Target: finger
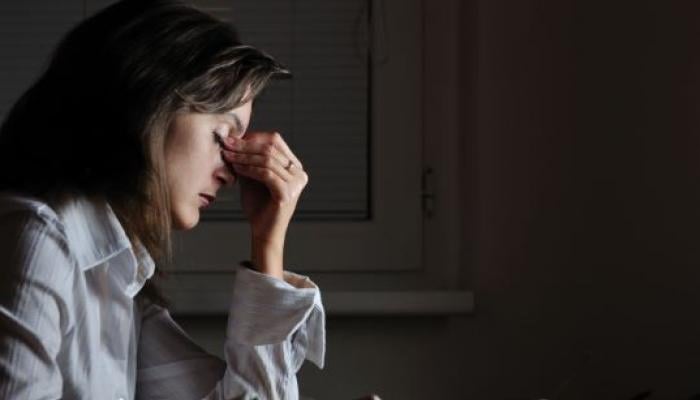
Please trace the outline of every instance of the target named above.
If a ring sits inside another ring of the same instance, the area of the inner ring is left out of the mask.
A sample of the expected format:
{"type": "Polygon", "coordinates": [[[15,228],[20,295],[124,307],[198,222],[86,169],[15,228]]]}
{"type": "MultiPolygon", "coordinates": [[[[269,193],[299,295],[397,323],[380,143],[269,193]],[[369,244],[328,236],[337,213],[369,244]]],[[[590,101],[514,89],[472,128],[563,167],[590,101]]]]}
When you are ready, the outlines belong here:
{"type": "Polygon", "coordinates": [[[290,160],[298,167],[303,170],[303,166],[300,160],[296,157],[282,137],[282,135],[275,131],[272,135],[272,140],[276,148],[290,160]]]}
{"type": "Polygon", "coordinates": [[[291,160],[299,169],[303,170],[303,166],[300,160],[295,156],[279,133],[254,132],[247,134],[248,139],[232,138],[226,138],[227,149],[248,153],[269,153],[278,159],[282,165],[286,167],[291,160]]]}
{"type": "Polygon", "coordinates": [[[233,164],[233,168],[241,175],[264,183],[269,190],[273,198],[279,201],[285,201],[289,200],[285,190],[286,184],[276,173],[269,169],[250,165],[240,164],[233,164]]]}
{"type": "Polygon", "coordinates": [[[233,143],[222,150],[225,156],[231,151],[242,154],[259,155],[266,156],[275,159],[282,167],[286,167],[288,164],[290,159],[278,150],[274,144],[265,142],[266,143],[256,143],[246,142],[242,140],[233,143]]]}
{"type": "Polygon", "coordinates": [[[225,150],[223,152],[225,160],[231,163],[248,165],[271,169],[286,182],[291,182],[294,178],[290,172],[277,158],[259,154],[242,153],[225,150]]]}

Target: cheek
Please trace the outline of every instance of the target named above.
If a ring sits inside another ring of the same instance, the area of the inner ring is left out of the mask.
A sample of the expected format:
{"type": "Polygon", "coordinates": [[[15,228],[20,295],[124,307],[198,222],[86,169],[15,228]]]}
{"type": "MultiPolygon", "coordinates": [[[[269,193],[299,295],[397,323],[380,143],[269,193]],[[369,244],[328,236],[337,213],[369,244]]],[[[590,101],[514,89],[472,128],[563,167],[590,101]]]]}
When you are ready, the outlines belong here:
{"type": "Polygon", "coordinates": [[[221,161],[220,149],[213,136],[214,127],[196,120],[197,116],[190,119],[175,125],[166,142],[165,153],[165,167],[168,173],[168,184],[176,197],[186,191],[203,189],[198,186],[207,185],[207,177],[213,174],[221,161]]]}
{"type": "Polygon", "coordinates": [[[173,185],[177,186],[177,190],[187,190],[192,187],[201,185],[208,175],[213,169],[211,160],[207,154],[188,154],[183,157],[171,163],[169,170],[170,179],[173,185]]]}
{"type": "Polygon", "coordinates": [[[165,159],[166,167],[172,174],[183,176],[191,176],[203,172],[203,170],[212,168],[218,154],[218,149],[210,143],[204,143],[200,140],[183,140],[178,142],[173,142],[171,146],[166,149],[165,159]]]}

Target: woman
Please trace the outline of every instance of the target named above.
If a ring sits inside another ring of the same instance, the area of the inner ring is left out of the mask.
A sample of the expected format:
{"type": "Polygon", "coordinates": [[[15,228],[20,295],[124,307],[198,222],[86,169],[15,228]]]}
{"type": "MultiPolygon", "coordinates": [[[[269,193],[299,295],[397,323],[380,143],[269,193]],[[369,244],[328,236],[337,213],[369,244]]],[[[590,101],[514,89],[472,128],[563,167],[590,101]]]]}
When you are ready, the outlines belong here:
{"type": "Polygon", "coordinates": [[[181,399],[297,399],[296,373],[306,358],[322,368],[325,348],[324,313],[318,288],[306,277],[283,271],[282,258],[285,234],[300,194],[308,180],[301,163],[277,133],[246,132],[254,99],[270,78],[288,72],[265,53],[241,44],[232,27],[186,5],[172,1],[123,0],[81,23],[61,41],[43,75],[17,102],[0,128],[0,250],[4,261],[0,266],[0,399],[104,398],[181,399]],[[169,263],[171,229],[191,229],[199,222],[200,210],[214,200],[220,187],[241,182],[242,205],[251,227],[252,261],[236,268],[225,348],[225,362],[204,352],[171,320],[154,280],[162,276],[157,266],[169,263]]]}

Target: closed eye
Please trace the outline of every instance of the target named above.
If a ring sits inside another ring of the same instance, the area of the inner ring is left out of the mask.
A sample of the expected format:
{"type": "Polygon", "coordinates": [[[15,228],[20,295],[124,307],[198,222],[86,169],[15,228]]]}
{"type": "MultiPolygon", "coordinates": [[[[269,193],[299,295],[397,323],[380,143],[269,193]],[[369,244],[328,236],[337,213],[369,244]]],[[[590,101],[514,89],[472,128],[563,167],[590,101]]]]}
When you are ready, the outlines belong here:
{"type": "Polygon", "coordinates": [[[214,137],[214,141],[218,144],[221,149],[223,150],[225,146],[224,145],[223,139],[219,133],[215,131],[212,132],[212,133],[214,137]]]}

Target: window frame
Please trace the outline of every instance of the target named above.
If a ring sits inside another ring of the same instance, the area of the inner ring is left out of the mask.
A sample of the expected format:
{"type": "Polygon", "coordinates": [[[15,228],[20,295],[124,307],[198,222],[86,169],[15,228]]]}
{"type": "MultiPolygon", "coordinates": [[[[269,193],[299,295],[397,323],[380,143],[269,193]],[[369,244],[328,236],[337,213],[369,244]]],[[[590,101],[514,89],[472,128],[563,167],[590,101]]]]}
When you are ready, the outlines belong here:
{"type": "MultiPolygon", "coordinates": [[[[417,156],[422,170],[429,168],[434,171],[433,178],[423,179],[420,195],[433,203],[434,213],[429,217],[423,216],[422,252],[419,266],[401,269],[383,268],[356,270],[326,270],[290,269],[310,276],[322,289],[327,311],[332,315],[445,315],[471,313],[474,309],[474,295],[469,289],[468,262],[473,249],[464,247],[467,235],[463,226],[472,213],[474,203],[466,201],[467,186],[474,188],[472,163],[462,157],[469,152],[468,134],[459,130],[465,121],[460,112],[464,98],[461,89],[466,78],[463,74],[459,39],[462,34],[460,25],[465,15],[458,0],[439,2],[417,0],[420,5],[422,41],[432,46],[421,45],[420,112],[421,116],[420,133],[422,152],[417,156]]],[[[175,314],[221,314],[227,312],[230,295],[230,274],[210,270],[204,276],[199,273],[185,273],[175,277],[180,282],[174,296],[175,314]],[[202,286],[208,288],[206,292],[201,291],[202,286]]],[[[380,5],[400,7],[403,2],[390,1],[375,1],[375,8],[380,5]]],[[[294,235],[294,229],[290,227],[290,235],[294,235]]]]}

